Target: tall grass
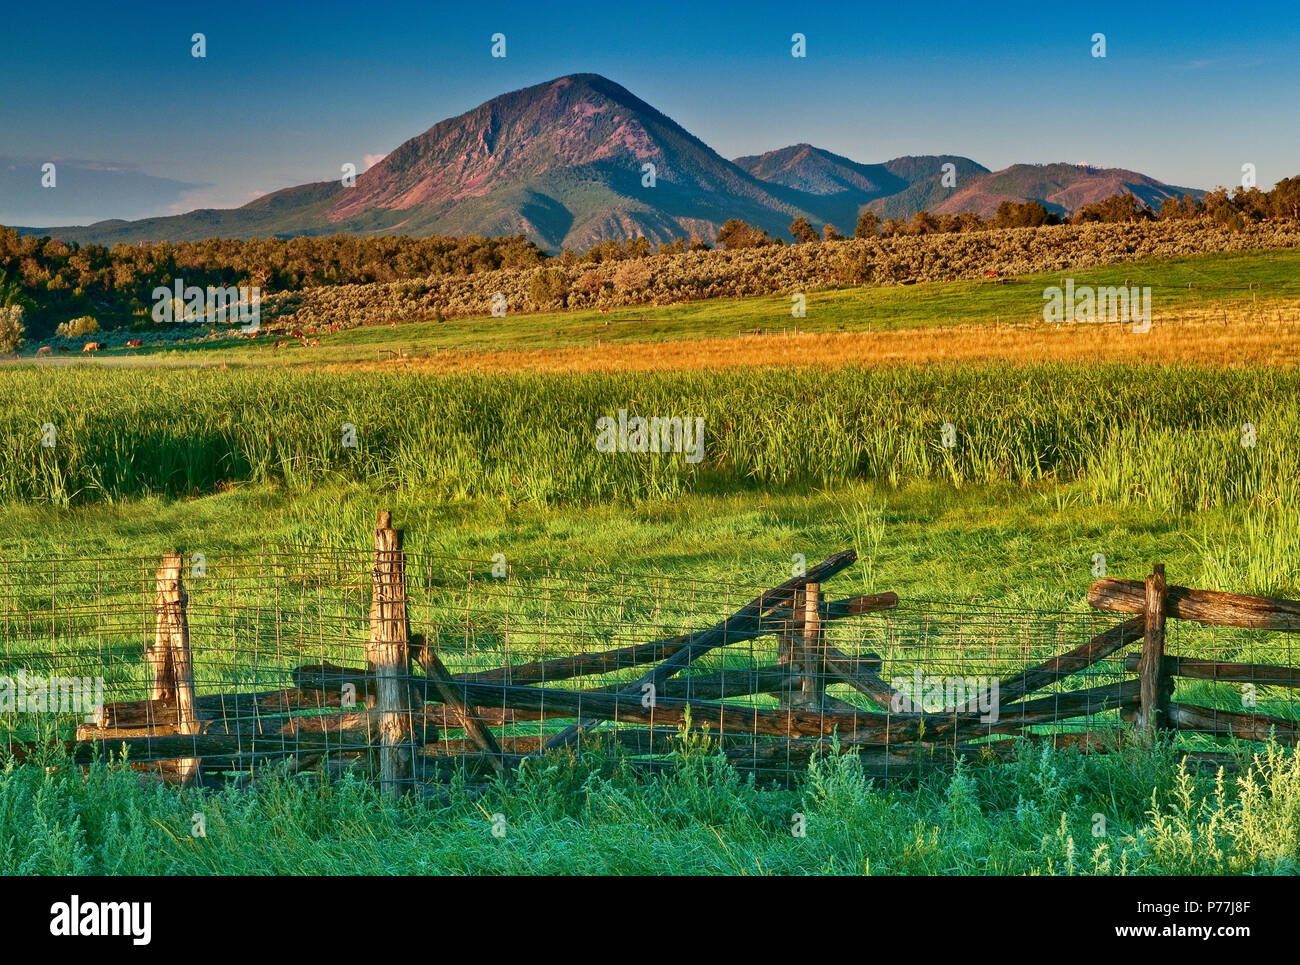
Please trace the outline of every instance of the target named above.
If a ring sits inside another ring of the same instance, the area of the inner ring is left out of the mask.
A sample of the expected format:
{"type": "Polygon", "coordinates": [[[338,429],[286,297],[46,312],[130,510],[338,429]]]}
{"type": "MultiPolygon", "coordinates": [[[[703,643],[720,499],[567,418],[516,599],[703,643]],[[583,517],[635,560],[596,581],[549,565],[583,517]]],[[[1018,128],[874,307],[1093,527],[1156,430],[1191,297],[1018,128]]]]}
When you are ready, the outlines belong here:
{"type": "Polygon", "coordinates": [[[675,770],[642,781],[602,755],[551,755],[476,801],[454,786],[444,802],[386,801],[368,781],[265,778],[255,792],[146,789],[135,772],[97,764],[84,774],[53,757],[50,767],[0,767],[0,874],[419,874],[438,873],[699,874],[1185,874],[1296,873],[1300,842],[1300,757],[1272,748],[1252,757],[1237,780],[1184,771],[1163,747],[1121,755],[1083,755],[1025,746],[1019,760],[1005,765],[967,767],[911,785],[882,787],[865,778],[856,756],[831,756],[815,762],[802,786],[789,790],[759,790],[701,745],[683,745],[675,770]],[[196,812],[206,817],[206,837],[189,834],[196,812]],[[791,834],[794,814],[802,814],[806,836],[791,834]],[[504,837],[492,834],[493,815],[503,818],[504,837]]]}
{"type": "Polygon", "coordinates": [[[1300,447],[1300,377],[1295,372],[1161,367],[1045,365],[638,374],[450,376],[228,370],[148,371],[10,369],[0,380],[0,500],[39,500],[61,505],[153,495],[176,497],[208,493],[239,482],[273,483],[298,490],[322,481],[357,480],[445,499],[493,497],[534,504],[666,499],[687,491],[827,486],[856,478],[897,485],[913,479],[941,479],[959,485],[997,481],[1083,480],[1096,500],[1179,508],[1276,499],[1294,491],[1300,447]],[[705,418],[706,456],[694,465],[680,455],[601,453],[596,448],[596,420],[625,408],[632,414],[705,418]],[[55,426],[56,445],[42,446],[42,425],[55,426]],[[356,447],[344,446],[344,424],[356,426],[356,447]],[[943,446],[943,424],[955,427],[955,446],[943,446]],[[1250,423],[1255,445],[1242,445],[1250,423]]]}

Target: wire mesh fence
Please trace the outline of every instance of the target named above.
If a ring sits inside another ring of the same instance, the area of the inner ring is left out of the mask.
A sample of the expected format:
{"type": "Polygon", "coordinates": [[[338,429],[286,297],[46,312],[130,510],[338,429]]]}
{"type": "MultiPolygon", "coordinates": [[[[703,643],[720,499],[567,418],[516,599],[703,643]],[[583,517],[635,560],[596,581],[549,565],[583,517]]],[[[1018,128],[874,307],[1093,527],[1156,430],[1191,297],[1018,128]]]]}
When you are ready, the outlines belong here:
{"type": "MultiPolygon", "coordinates": [[[[59,751],[79,764],[110,757],[181,783],[250,780],[261,771],[352,773],[425,788],[459,775],[475,781],[503,775],[544,751],[596,751],[645,771],[672,765],[691,733],[745,772],[785,782],[834,745],[860,754],[865,772],[888,780],[963,758],[996,759],[1016,752],[1013,737],[1097,745],[1141,715],[1142,621],[1096,610],[1051,611],[858,596],[837,599],[816,570],[774,588],[657,575],[645,576],[404,553],[400,666],[385,671],[376,655],[376,553],[322,546],[184,559],[178,575],[179,604],[165,602],[159,559],[0,560],[0,733],[9,752],[26,761],[59,751]]],[[[1228,735],[1262,740],[1280,730],[1294,738],[1293,633],[1170,622],[1163,688],[1178,675],[1176,705],[1165,692],[1162,715],[1177,728],[1180,713],[1192,724],[1181,737],[1189,749],[1213,749],[1228,735]]],[[[829,578],[853,560],[842,553],[821,565],[829,578]]]]}

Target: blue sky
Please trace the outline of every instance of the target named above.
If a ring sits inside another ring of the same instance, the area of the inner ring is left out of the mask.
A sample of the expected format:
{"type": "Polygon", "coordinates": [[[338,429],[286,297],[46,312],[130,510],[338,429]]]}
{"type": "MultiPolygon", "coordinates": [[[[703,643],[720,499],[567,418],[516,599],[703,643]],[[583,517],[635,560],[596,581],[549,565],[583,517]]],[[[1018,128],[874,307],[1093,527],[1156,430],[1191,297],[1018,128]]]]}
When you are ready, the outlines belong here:
{"type": "Polygon", "coordinates": [[[933,3],[555,4],[159,3],[103,1],[52,6],[7,2],[0,11],[0,224],[55,225],[238,205],[264,192],[308,181],[338,178],[341,163],[379,157],[413,135],[505,91],[583,70],[607,75],[670,116],[728,158],[806,141],[867,163],[907,154],[958,152],[994,169],[1016,162],[1083,161],[1138,170],[1192,188],[1237,183],[1243,162],[1256,164],[1260,186],[1300,172],[1300,4],[955,4],[933,3]],[[41,162],[58,163],[58,189],[39,189],[41,162]],[[807,35],[807,58],[790,57],[790,36],[807,35]],[[507,36],[507,57],[490,57],[491,34],[507,36]],[[207,58],[192,58],[190,36],[206,34],[207,58]],[[1091,36],[1106,34],[1107,58],[1091,57],[1091,36]]]}

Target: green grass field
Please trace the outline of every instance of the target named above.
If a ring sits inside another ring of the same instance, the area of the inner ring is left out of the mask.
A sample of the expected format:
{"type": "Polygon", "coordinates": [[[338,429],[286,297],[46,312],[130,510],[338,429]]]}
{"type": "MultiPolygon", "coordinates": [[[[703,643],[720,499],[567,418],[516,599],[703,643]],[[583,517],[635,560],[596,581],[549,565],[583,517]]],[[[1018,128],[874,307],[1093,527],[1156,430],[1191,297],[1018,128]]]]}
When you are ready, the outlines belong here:
{"type": "MultiPolygon", "coordinates": [[[[440,322],[409,322],[395,328],[367,326],[322,336],[320,346],[305,351],[295,342],[277,352],[266,336],[254,342],[229,340],[105,352],[96,361],[159,365],[233,364],[292,365],[376,360],[382,351],[408,353],[509,351],[729,337],[756,330],[781,330],[790,326],[813,333],[884,331],[978,323],[1042,321],[1044,287],[1062,284],[1062,272],[1022,276],[999,283],[959,281],[911,285],[871,285],[809,292],[806,317],[793,319],[789,295],[735,299],[715,299],[672,305],[513,314],[506,318],[453,318],[440,322]]],[[[1156,318],[1192,311],[1237,313],[1255,308],[1255,300],[1300,298],[1300,251],[1278,250],[1139,261],[1118,266],[1082,269],[1068,273],[1079,286],[1152,285],[1152,312],[1156,318]]]]}
{"type": "Polygon", "coordinates": [[[153,371],[12,369],[0,382],[0,447],[11,455],[0,469],[0,499],[69,505],[142,496],[189,497],[247,483],[275,483],[300,491],[331,481],[363,481],[446,500],[496,499],[535,504],[662,500],[690,492],[771,491],[833,487],[859,479],[897,485],[915,479],[943,479],[956,486],[995,482],[1084,481],[1093,500],[1174,508],[1293,498],[1296,478],[1294,454],[1300,442],[1300,379],[1294,371],[1147,366],[1139,379],[1128,365],[999,365],[787,370],[778,377],[763,369],[676,374],[455,376],[287,371],[190,371],[181,376],[153,371]],[[610,453],[597,450],[597,422],[619,414],[703,420],[704,443],[697,462],[684,453],[610,453]]]}
{"type": "MultiPolygon", "coordinates": [[[[638,375],[454,376],[331,371],[239,366],[272,356],[262,347],[171,352],[172,369],[6,366],[0,373],[0,556],[10,562],[156,556],[177,548],[218,559],[267,547],[369,546],[377,508],[391,508],[412,553],[542,564],[657,578],[771,585],[784,579],[796,552],[811,561],[852,546],[860,563],[835,581],[837,593],[895,591],[902,597],[1083,613],[1096,553],[1105,554],[1109,575],[1138,578],[1163,561],[1174,584],[1300,596],[1300,381],[1293,370],[1139,365],[979,365],[638,375]],[[624,407],[648,415],[702,415],[707,426],[704,459],[596,452],[595,419],[624,407]],[[357,447],[341,444],[343,423],[357,427],[357,447]],[[955,446],[942,444],[943,423],[954,424],[955,446]],[[55,426],[55,445],[41,445],[46,423],[55,426]]],[[[971,767],[884,789],[864,778],[853,757],[826,759],[795,789],[758,789],[689,739],[675,772],[643,780],[602,755],[556,756],[476,800],[454,788],[446,800],[392,803],[359,780],[270,779],[252,791],[196,792],[146,786],[130,771],[11,765],[0,771],[0,873],[395,873],[442,872],[801,873],[1294,873],[1300,840],[1300,765],[1289,750],[1258,758],[1242,779],[1180,772],[1170,747],[1091,756],[1026,747],[1017,763],[971,767]],[[205,814],[207,837],[190,836],[193,814],[205,814]],[[796,813],[806,817],[807,837],[790,833],[796,813]]],[[[1042,293],[1026,284],[829,292],[816,324],[863,324],[866,300],[893,306],[897,328],[949,323],[947,297],[968,316],[1040,307],[1042,293]]],[[[1243,298],[1246,283],[1291,284],[1297,259],[1289,252],[1162,264],[1154,276],[1169,298],[1243,298]]],[[[658,337],[691,337],[766,326],[760,301],[657,309],[658,337]]],[[[476,323],[340,333],[347,352],[448,338],[469,349],[476,323]]],[[[517,346],[585,338],[595,319],[574,315],[515,318],[517,346]]],[[[1285,635],[1264,635],[1251,657],[1295,661],[1285,635]]],[[[1224,647],[1223,635],[1187,632],[1180,647],[1224,647]]],[[[1100,270],[1075,275],[1096,284],[1124,279],[1100,270]]]]}

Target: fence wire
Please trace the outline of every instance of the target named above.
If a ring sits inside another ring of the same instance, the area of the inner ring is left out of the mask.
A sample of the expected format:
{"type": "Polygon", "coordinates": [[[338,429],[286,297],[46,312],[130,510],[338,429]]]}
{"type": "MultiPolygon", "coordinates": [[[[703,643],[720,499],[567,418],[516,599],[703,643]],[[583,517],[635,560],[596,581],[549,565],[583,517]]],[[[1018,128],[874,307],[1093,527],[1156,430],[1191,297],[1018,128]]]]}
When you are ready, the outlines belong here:
{"type": "MultiPolygon", "coordinates": [[[[1122,615],[1092,611],[1043,611],[921,600],[858,615],[825,613],[816,642],[835,662],[800,647],[806,628],[798,601],[756,627],[735,627],[689,667],[646,688],[633,686],[660,662],[683,649],[686,634],[704,634],[764,592],[763,587],[658,575],[633,575],[407,553],[406,587],[414,657],[422,644],[447,667],[452,691],[475,718],[467,722],[417,658],[400,681],[410,694],[397,752],[404,762],[400,780],[427,787],[457,774],[483,780],[537,753],[578,721],[600,719],[574,733],[567,750],[606,753],[622,765],[650,770],[673,765],[689,746],[684,721],[740,769],[786,782],[833,742],[860,754],[866,774],[889,779],[956,759],[1007,756],[1021,733],[1044,739],[1098,739],[1118,730],[1134,704],[1136,641],[1073,673],[1052,675],[1019,694],[1014,683],[1025,670],[1079,647],[1123,621],[1122,615]],[[915,716],[937,714],[918,730],[915,716]]],[[[206,783],[249,778],[262,771],[377,774],[385,744],[374,675],[367,673],[372,553],[332,547],[298,547],[186,560],[183,574],[198,726],[182,733],[175,694],[155,698],[156,557],[0,561],[0,738],[17,757],[40,759],[56,743],[79,764],[110,756],[170,778],[206,783]]],[[[1211,629],[1170,620],[1166,652],[1253,665],[1296,666],[1292,633],[1211,629]]],[[[1271,675],[1255,680],[1180,679],[1173,699],[1230,714],[1244,709],[1295,722],[1294,691],[1271,675]]],[[[848,595],[832,579],[820,588],[823,606],[848,595]]],[[[1214,748],[1217,738],[1190,735],[1188,747],[1214,748]]]]}

